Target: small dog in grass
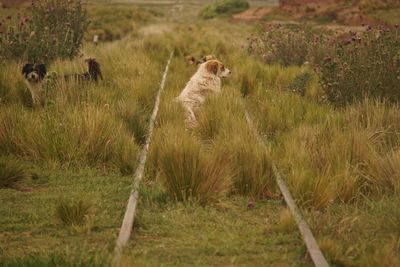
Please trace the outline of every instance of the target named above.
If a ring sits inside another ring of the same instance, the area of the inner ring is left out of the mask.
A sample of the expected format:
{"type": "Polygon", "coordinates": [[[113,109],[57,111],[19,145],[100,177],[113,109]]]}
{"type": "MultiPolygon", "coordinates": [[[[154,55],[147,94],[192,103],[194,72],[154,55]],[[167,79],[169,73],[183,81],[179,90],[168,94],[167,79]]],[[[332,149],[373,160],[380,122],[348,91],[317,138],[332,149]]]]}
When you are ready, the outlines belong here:
{"type": "Polygon", "coordinates": [[[22,69],[22,73],[25,79],[25,81],[27,85],[32,97],[33,105],[35,106],[43,104],[42,93],[42,85],[47,73],[47,70],[45,65],[40,63],[26,63],[22,69]]]}
{"type": "MultiPolygon", "coordinates": [[[[43,94],[48,88],[44,85],[46,85],[47,75],[47,69],[44,64],[34,63],[26,63],[22,69],[22,73],[24,76],[27,85],[32,97],[33,105],[36,106],[44,104],[43,94]]],[[[63,76],[65,80],[74,80],[78,82],[97,82],[99,78],[103,81],[100,65],[94,58],[90,58],[85,60],[87,64],[87,71],[83,73],[79,73],[66,75],[63,76]]],[[[56,80],[60,78],[56,73],[52,73],[54,74],[51,80],[56,80]]]]}
{"type": "Polygon", "coordinates": [[[103,80],[102,72],[101,71],[100,64],[93,58],[89,58],[84,61],[87,63],[87,71],[83,73],[78,73],[74,74],[64,75],[64,79],[67,80],[74,80],[78,82],[88,82],[92,81],[97,82],[99,78],[103,80]]]}
{"type": "Polygon", "coordinates": [[[196,127],[197,123],[196,114],[206,99],[207,95],[211,93],[219,93],[221,89],[221,79],[230,76],[231,71],[227,68],[219,61],[214,58],[207,60],[203,63],[201,63],[197,71],[191,78],[179,96],[175,100],[181,104],[185,110],[185,123],[187,128],[192,128],[196,127]]]}

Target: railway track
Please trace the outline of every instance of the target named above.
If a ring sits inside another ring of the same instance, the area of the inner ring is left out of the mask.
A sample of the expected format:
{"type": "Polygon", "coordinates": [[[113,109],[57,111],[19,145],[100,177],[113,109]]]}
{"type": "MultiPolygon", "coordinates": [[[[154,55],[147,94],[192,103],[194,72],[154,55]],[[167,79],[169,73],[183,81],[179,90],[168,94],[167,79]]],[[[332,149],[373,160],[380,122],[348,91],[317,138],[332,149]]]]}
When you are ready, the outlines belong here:
{"type": "MultiPolygon", "coordinates": [[[[137,168],[133,176],[131,193],[126,208],[122,224],[119,232],[114,251],[113,266],[121,266],[121,259],[124,249],[127,245],[132,234],[134,218],[136,214],[139,195],[139,188],[142,180],[149,149],[161,99],[161,95],[164,90],[166,79],[168,74],[171,61],[173,57],[173,52],[171,52],[164,71],[156,98],[152,114],[150,118],[146,139],[139,156],[137,168]]],[[[319,247],[306,221],[303,217],[292,196],[289,190],[281,176],[276,166],[273,164],[274,175],[279,189],[288,207],[294,218],[308,252],[313,262],[314,266],[319,267],[330,267],[319,247]]],[[[265,144],[257,130],[250,115],[247,111],[243,101],[242,103],[245,113],[246,122],[257,140],[266,149],[265,144]]]]}
{"type": "Polygon", "coordinates": [[[138,161],[138,165],[133,176],[132,187],[131,192],[125,212],[123,220],[116,243],[114,252],[113,265],[118,267],[120,264],[122,253],[124,248],[127,244],[131,235],[134,220],[136,213],[137,203],[139,195],[139,190],[140,184],[142,180],[148,152],[154,128],[155,123],[157,116],[162,92],[163,92],[170,64],[173,56],[173,52],[171,52],[164,71],[158,92],[156,98],[155,103],[152,114],[150,118],[147,135],[144,144],[140,153],[138,161]]]}

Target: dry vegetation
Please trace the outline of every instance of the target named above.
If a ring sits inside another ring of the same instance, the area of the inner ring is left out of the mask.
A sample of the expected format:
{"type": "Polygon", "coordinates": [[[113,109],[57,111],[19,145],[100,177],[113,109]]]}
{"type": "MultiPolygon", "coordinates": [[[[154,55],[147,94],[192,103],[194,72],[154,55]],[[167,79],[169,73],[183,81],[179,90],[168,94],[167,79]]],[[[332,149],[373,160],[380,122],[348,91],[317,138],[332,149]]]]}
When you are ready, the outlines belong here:
{"type": "MultiPolygon", "coordinates": [[[[96,85],[57,81],[48,93],[49,104],[41,108],[32,108],[20,71],[21,62],[10,62],[0,67],[0,201],[7,204],[0,207],[1,223],[0,260],[7,266],[40,266],[52,263],[58,266],[107,266],[129,192],[130,178],[135,166],[137,153],[145,135],[147,122],[164,65],[171,49],[175,51],[150,150],[133,239],[122,262],[127,266],[166,264],[172,266],[191,265],[306,266],[311,265],[289,212],[283,205],[271,169],[272,163],[277,164],[331,264],[335,266],[400,266],[400,211],[399,207],[400,169],[400,110],[395,96],[391,101],[364,94],[339,109],[334,101],[327,103],[324,73],[315,68],[324,58],[324,51],[303,39],[303,30],[291,35],[289,47],[278,47],[263,43],[262,49],[272,49],[268,61],[259,50],[251,56],[246,46],[246,33],[259,34],[258,29],[250,25],[232,24],[222,18],[189,26],[171,24],[162,32],[133,31],[121,40],[95,46],[85,43],[83,50],[84,55],[95,56],[102,65],[105,80],[96,85]],[[222,93],[207,100],[199,115],[199,127],[190,131],[184,129],[182,108],[173,101],[195,70],[183,57],[188,54],[199,55],[214,54],[233,71],[232,77],[223,81],[222,93]],[[244,113],[248,109],[268,149],[258,143],[247,125],[244,113]],[[297,42],[299,50],[290,49],[297,42]]],[[[69,61],[56,60],[48,67],[58,73],[80,72],[83,67],[82,58],[69,61]]],[[[388,53],[382,56],[395,57],[388,64],[397,64],[398,46],[395,42],[377,42],[388,53]]],[[[382,80],[382,85],[390,92],[400,89],[394,81],[382,80]]],[[[351,66],[355,61],[346,60],[345,49],[334,59],[351,66]]],[[[346,80],[349,90],[357,85],[357,77],[346,80]]],[[[380,65],[368,58],[376,71],[389,68],[380,65]]],[[[145,16],[137,25],[141,27],[154,18],[145,16]]],[[[271,29],[274,38],[287,30],[271,29]]],[[[367,45],[357,47],[360,53],[372,47],[367,45]]],[[[125,8],[117,7],[116,12],[126,13],[125,8]]],[[[263,42],[272,38],[259,38],[263,42]]],[[[368,60],[359,55],[358,60],[368,60]]]]}

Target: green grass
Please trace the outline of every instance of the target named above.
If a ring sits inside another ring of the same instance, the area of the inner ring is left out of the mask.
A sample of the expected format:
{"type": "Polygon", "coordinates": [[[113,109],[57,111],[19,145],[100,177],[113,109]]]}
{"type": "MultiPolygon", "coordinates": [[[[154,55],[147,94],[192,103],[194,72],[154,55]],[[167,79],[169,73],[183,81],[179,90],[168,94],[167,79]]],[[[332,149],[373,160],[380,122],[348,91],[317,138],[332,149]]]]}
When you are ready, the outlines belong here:
{"type": "Polygon", "coordinates": [[[225,208],[201,207],[194,205],[189,205],[161,203],[157,188],[147,186],[142,195],[138,217],[135,227],[136,232],[132,241],[132,248],[128,250],[123,261],[123,266],[156,266],[162,263],[166,266],[186,266],[190,265],[201,266],[220,265],[255,266],[261,265],[276,266],[309,266],[308,260],[303,257],[305,251],[298,233],[294,227],[289,230],[273,228],[281,223],[278,215],[284,208],[280,201],[267,201],[257,202],[253,208],[247,208],[248,201],[243,198],[233,198],[227,202],[225,208]]]}
{"type": "Polygon", "coordinates": [[[0,262],[9,263],[15,261],[22,262],[29,261],[28,256],[34,257],[34,261],[39,261],[53,256],[62,258],[67,261],[74,259],[84,261],[101,253],[106,254],[112,250],[115,240],[115,234],[119,228],[124,207],[130,191],[129,186],[131,180],[130,176],[122,176],[110,173],[106,174],[98,171],[86,169],[78,172],[66,171],[50,172],[42,171],[40,178],[34,185],[33,189],[28,192],[22,192],[9,189],[0,191],[0,200],[2,204],[0,208],[1,220],[0,262]],[[63,225],[56,213],[59,204],[60,196],[67,201],[74,201],[82,198],[93,203],[93,216],[90,231],[77,231],[63,225]]]}

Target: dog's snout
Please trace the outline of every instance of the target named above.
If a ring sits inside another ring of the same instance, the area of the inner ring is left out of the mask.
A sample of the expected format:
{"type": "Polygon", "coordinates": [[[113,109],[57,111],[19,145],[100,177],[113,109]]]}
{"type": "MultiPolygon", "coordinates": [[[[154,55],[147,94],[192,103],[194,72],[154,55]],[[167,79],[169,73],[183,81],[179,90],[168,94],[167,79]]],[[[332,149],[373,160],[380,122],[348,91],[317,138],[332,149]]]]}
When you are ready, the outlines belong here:
{"type": "Polygon", "coordinates": [[[28,74],[28,79],[32,80],[36,80],[40,77],[39,76],[36,72],[32,72],[28,74]]]}

